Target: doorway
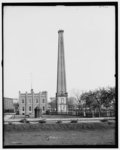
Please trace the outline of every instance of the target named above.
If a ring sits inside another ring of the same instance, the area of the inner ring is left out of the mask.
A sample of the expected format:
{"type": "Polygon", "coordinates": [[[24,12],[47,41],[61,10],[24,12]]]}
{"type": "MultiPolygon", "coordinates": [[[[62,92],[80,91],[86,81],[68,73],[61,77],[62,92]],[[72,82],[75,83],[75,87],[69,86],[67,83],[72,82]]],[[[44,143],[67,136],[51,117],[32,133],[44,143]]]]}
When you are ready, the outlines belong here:
{"type": "Polygon", "coordinates": [[[41,109],[37,106],[34,110],[34,114],[35,118],[37,118],[41,117],[41,113],[42,115],[41,109]]]}

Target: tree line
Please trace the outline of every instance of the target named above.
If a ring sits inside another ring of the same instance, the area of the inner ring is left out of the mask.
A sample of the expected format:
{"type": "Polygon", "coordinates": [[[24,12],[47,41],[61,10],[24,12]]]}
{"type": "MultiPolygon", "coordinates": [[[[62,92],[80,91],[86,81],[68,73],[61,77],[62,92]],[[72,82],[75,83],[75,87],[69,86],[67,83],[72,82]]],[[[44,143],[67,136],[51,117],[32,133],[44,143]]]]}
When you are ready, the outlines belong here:
{"type": "MultiPolygon", "coordinates": [[[[93,90],[86,91],[81,93],[77,91],[78,92],[74,92],[74,95],[72,97],[68,97],[68,103],[67,101],[68,109],[68,113],[71,114],[80,115],[82,113],[83,116],[86,117],[87,113],[91,114],[93,118],[94,116],[95,118],[96,113],[99,117],[103,116],[102,113],[105,112],[105,116],[110,116],[110,112],[115,112],[116,94],[115,87],[110,87],[106,88],[101,88],[93,90]]],[[[54,101],[49,102],[49,104],[51,108],[51,112],[55,112],[56,110],[56,100],[52,100],[54,101]]]]}
{"type": "MultiPolygon", "coordinates": [[[[81,93],[83,94],[76,93],[74,96],[74,100],[76,100],[77,104],[77,109],[83,111],[85,117],[86,113],[86,110],[89,110],[92,114],[93,118],[96,111],[99,112],[99,116],[101,116],[101,110],[105,110],[107,112],[107,116],[109,116],[109,114],[110,110],[114,110],[115,112],[115,87],[109,87],[107,88],[102,88],[95,90],[92,91],[92,90],[85,92],[81,93]]],[[[70,105],[69,103],[69,99],[68,101],[68,105],[70,105]]]]}

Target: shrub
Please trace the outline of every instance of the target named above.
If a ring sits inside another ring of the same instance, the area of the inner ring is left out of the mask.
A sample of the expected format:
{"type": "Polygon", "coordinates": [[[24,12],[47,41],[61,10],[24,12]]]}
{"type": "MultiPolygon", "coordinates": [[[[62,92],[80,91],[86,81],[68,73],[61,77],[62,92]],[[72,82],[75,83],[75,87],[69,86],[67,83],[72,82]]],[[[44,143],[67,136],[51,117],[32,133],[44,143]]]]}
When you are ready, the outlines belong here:
{"type": "Polygon", "coordinates": [[[116,123],[114,122],[108,121],[108,123],[107,121],[108,125],[114,125],[116,123]]]}
{"type": "Polygon", "coordinates": [[[50,110],[46,110],[46,114],[49,115],[50,114],[50,110]]]}
{"type": "Polygon", "coordinates": [[[46,120],[40,120],[39,123],[46,123],[46,120]]]}
{"type": "Polygon", "coordinates": [[[101,122],[108,122],[108,119],[102,119],[101,122]]]}
{"type": "Polygon", "coordinates": [[[55,123],[59,123],[57,124],[63,123],[61,122],[63,121],[59,120],[55,123]]]}
{"type": "Polygon", "coordinates": [[[71,123],[78,123],[78,120],[71,120],[71,123]]]}
{"type": "Polygon", "coordinates": [[[12,125],[12,122],[8,122],[9,125],[12,125]]]}
{"type": "Polygon", "coordinates": [[[21,123],[29,123],[29,121],[24,118],[25,119],[20,120],[21,123]]]}

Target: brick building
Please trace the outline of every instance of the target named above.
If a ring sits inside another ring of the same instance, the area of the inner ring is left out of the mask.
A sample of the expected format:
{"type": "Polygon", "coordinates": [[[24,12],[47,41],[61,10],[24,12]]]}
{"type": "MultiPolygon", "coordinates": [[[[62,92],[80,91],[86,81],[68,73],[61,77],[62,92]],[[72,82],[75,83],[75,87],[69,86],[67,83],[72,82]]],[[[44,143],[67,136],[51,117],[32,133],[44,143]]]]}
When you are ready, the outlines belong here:
{"type": "Polygon", "coordinates": [[[13,98],[10,98],[4,97],[4,112],[9,112],[7,113],[11,112],[15,112],[14,111],[13,98]]]}

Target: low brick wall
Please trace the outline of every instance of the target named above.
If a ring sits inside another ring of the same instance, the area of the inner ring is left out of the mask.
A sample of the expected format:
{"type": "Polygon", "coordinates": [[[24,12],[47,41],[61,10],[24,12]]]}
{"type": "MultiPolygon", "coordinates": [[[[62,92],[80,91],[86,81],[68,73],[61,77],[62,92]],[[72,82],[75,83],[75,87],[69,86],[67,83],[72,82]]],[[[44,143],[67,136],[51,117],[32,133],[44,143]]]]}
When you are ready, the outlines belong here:
{"type": "Polygon", "coordinates": [[[66,130],[64,131],[69,130],[88,130],[88,129],[90,130],[101,129],[99,130],[104,129],[108,129],[113,128],[115,127],[115,123],[111,123],[105,122],[107,123],[100,122],[102,123],[75,123],[57,124],[58,123],[54,124],[39,123],[35,124],[26,123],[20,124],[5,124],[4,127],[4,131],[13,131],[11,132],[18,131],[36,131],[51,130],[57,131],[60,130],[66,130]]]}

